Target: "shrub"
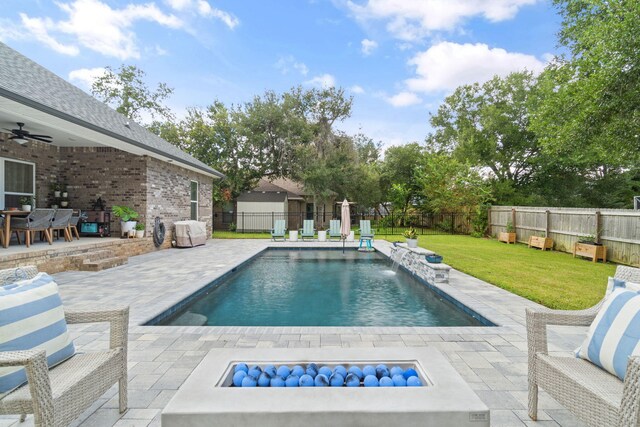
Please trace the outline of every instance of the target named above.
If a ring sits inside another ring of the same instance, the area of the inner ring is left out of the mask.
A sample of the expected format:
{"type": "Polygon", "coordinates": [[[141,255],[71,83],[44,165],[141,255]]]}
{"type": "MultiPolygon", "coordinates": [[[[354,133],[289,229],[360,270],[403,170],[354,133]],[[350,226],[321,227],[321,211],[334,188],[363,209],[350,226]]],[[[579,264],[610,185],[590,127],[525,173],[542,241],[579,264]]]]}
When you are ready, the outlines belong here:
{"type": "Polygon", "coordinates": [[[228,227],[229,231],[234,232],[237,230],[237,227],[235,223],[233,222],[231,222],[228,227]]]}
{"type": "Polygon", "coordinates": [[[403,232],[403,236],[407,239],[417,239],[418,237],[417,231],[412,227],[403,232]]]}
{"type": "Polygon", "coordinates": [[[131,208],[124,206],[118,206],[114,205],[112,208],[113,213],[116,218],[120,218],[122,222],[127,222],[138,218],[139,214],[131,208]]]}

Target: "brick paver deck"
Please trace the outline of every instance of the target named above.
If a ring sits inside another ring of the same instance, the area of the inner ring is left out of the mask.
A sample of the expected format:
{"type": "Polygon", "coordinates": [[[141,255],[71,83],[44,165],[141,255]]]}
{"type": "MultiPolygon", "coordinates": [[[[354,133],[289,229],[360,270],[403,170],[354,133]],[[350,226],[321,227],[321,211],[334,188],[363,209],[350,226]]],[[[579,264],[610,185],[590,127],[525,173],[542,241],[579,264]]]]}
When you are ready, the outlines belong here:
{"type": "MultiPolygon", "coordinates": [[[[527,415],[527,353],[524,309],[537,304],[452,269],[449,285],[439,285],[442,289],[500,326],[494,327],[196,327],[139,326],[146,321],[242,262],[270,246],[298,246],[302,243],[275,243],[264,240],[213,240],[198,248],[165,250],[130,258],[130,264],[97,273],[69,272],[55,274],[65,306],[130,304],[131,308],[129,344],[129,409],[122,417],[119,413],[115,386],[100,399],[77,421],[76,425],[96,427],[107,426],[160,426],[160,411],[208,351],[215,348],[318,347],[400,347],[429,346],[440,350],[491,410],[491,426],[582,426],[569,412],[542,391],[540,401],[539,422],[532,422],[527,415]]],[[[80,351],[106,347],[108,343],[107,324],[71,326],[77,347],[80,351]]],[[[549,330],[550,351],[569,355],[581,342],[585,328],[557,328],[549,330]]],[[[32,426],[32,416],[20,425],[15,417],[1,417],[0,426],[32,426]]],[[[375,248],[388,255],[390,243],[376,240],[375,248]]],[[[341,246],[337,243],[305,242],[304,246],[341,246]]]]}

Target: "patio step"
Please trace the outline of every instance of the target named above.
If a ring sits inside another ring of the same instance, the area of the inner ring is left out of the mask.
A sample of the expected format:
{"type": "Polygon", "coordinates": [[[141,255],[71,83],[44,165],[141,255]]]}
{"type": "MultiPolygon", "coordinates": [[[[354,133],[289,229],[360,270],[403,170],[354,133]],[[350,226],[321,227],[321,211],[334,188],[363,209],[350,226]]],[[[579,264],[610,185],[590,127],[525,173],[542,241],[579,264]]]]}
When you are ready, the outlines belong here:
{"type": "Polygon", "coordinates": [[[126,264],[128,263],[128,257],[124,256],[115,256],[115,257],[99,259],[100,260],[86,260],[81,264],[80,269],[82,271],[92,271],[94,272],[126,264]]]}
{"type": "Polygon", "coordinates": [[[118,256],[113,250],[96,250],[81,254],[72,256],[73,262],[80,271],[99,271],[128,263],[128,256],[118,256]]]}

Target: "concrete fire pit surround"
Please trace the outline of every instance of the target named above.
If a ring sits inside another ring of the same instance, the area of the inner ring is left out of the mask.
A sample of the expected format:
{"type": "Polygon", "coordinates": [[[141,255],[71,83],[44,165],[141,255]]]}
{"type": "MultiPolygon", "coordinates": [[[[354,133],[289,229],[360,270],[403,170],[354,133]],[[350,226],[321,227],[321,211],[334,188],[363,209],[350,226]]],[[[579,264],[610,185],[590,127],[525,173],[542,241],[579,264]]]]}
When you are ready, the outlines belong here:
{"type": "Polygon", "coordinates": [[[214,349],[209,352],[163,410],[161,418],[163,427],[196,427],[258,425],[262,427],[306,426],[409,426],[418,425],[448,427],[471,426],[489,426],[489,410],[442,355],[433,348],[386,348],[364,349],[324,348],[296,349],[214,349]],[[353,388],[343,387],[301,388],[240,388],[228,386],[234,365],[241,362],[261,365],[270,364],[305,365],[312,362],[331,366],[338,364],[363,366],[367,364],[414,365],[425,387],[399,387],[353,388]]]}

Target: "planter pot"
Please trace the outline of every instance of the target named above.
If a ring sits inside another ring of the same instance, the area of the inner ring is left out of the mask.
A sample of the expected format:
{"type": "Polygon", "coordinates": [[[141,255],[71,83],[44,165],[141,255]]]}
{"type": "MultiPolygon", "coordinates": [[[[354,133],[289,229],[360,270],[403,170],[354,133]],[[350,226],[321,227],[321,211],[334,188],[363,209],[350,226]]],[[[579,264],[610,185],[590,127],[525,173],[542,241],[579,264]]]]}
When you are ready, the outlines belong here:
{"type": "Polygon", "coordinates": [[[327,231],[325,230],[319,230],[318,233],[318,241],[321,242],[325,242],[327,239],[327,231]]]}
{"type": "Polygon", "coordinates": [[[124,222],[126,221],[122,221],[120,222],[121,228],[121,236],[126,236],[128,235],[130,231],[135,231],[135,227],[137,223],[137,221],[130,221],[124,222]]]}
{"type": "Polygon", "coordinates": [[[67,198],[68,197],[68,193],[66,192],[62,192],[62,196],[63,198],[67,198]]]}
{"type": "Polygon", "coordinates": [[[52,204],[51,207],[53,209],[58,209],[58,205],[56,204],[52,204]]]}
{"type": "Polygon", "coordinates": [[[498,240],[502,242],[504,242],[508,244],[511,243],[515,244],[516,242],[516,233],[500,232],[498,235],[498,240]]]}
{"type": "Polygon", "coordinates": [[[435,254],[431,255],[426,255],[425,258],[427,262],[432,263],[441,263],[443,259],[443,257],[439,255],[435,254]]]}
{"type": "Polygon", "coordinates": [[[66,201],[61,201],[60,204],[62,207],[66,207],[68,206],[68,202],[66,201]]]}
{"type": "Polygon", "coordinates": [[[54,191],[54,197],[59,198],[61,193],[60,191],[54,191]]]}
{"type": "Polygon", "coordinates": [[[136,230],[136,238],[143,238],[144,236],[144,230],[136,230]]]}
{"type": "Polygon", "coordinates": [[[346,240],[348,242],[353,242],[355,239],[355,232],[353,231],[351,231],[347,237],[346,240]]]}
{"type": "Polygon", "coordinates": [[[406,242],[409,248],[417,248],[418,246],[418,240],[416,239],[406,239],[406,242]]]}
{"type": "Polygon", "coordinates": [[[21,208],[22,211],[30,212],[31,210],[31,205],[22,205],[21,208]]]}
{"type": "Polygon", "coordinates": [[[298,231],[296,230],[290,230],[289,233],[289,241],[293,242],[297,242],[298,240],[298,231]]]}

